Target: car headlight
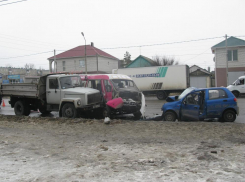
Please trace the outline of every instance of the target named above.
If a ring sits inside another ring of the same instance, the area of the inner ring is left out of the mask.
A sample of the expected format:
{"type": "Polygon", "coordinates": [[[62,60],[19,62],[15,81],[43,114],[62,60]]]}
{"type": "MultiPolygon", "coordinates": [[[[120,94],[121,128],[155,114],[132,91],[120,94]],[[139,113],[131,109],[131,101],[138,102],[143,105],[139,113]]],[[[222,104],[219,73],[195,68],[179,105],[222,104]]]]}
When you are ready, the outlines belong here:
{"type": "Polygon", "coordinates": [[[77,102],[77,106],[78,104],[80,107],[81,103],[81,100],[78,100],[77,102]]]}

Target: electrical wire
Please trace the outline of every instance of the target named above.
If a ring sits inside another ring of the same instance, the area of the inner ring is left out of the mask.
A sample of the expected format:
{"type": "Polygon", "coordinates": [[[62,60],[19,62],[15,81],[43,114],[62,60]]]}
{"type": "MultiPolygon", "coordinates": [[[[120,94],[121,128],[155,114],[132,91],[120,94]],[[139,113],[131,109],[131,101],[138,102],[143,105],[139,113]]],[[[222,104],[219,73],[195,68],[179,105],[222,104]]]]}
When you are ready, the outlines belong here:
{"type": "Polygon", "coordinates": [[[26,57],[40,54],[49,53],[54,51],[46,51],[48,52],[44,52],[32,54],[20,56],[12,57],[4,58],[0,58],[1,59],[10,59],[15,58],[26,57]]]}
{"type": "Polygon", "coordinates": [[[20,0],[22,1],[11,2],[13,3],[1,4],[0,6],[8,5],[11,4],[18,3],[24,1],[28,1],[26,0],[20,0]]]}

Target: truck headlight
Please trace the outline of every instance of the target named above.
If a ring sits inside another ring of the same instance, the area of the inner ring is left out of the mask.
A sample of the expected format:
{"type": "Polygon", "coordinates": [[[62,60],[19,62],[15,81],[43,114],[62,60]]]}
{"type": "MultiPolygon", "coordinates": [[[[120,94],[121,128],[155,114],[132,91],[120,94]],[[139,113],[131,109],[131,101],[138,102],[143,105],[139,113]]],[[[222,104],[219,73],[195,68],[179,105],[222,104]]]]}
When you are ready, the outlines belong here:
{"type": "Polygon", "coordinates": [[[77,103],[78,106],[82,105],[81,104],[81,100],[78,100],[77,103]]]}

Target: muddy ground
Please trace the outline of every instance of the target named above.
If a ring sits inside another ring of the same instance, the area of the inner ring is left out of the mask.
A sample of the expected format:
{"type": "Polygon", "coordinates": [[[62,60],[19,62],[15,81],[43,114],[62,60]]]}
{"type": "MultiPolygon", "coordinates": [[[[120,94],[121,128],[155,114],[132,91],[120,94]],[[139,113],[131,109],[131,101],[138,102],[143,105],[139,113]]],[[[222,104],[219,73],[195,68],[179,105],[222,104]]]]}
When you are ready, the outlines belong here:
{"type": "Polygon", "coordinates": [[[0,115],[0,181],[95,181],[205,181],[245,181],[245,124],[241,123],[197,122],[177,122],[133,121],[112,120],[110,124],[104,124],[102,120],[89,120],[79,119],[69,120],[61,118],[41,118],[9,116],[0,115]]]}

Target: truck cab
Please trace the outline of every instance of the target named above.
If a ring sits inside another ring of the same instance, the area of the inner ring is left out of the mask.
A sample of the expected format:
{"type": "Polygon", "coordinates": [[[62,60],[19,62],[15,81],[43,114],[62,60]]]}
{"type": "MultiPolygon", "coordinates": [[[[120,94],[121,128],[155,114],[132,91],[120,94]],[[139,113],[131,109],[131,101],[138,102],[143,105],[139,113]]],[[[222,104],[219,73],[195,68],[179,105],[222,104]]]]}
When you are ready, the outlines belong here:
{"type": "Polygon", "coordinates": [[[233,84],[228,86],[227,89],[228,89],[237,97],[238,97],[242,94],[245,94],[245,76],[242,76],[238,78],[233,84]]]}
{"type": "Polygon", "coordinates": [[[237,105],[237,100],[231,92],[226,88],[221,87],[219,88],[211,88],[203,89],[189,88],[185,90],[182,94],[170,102],[164,104],[162,107],[163,114],[162,115],[163,119],[167,121],[174,121],[177,119],[183,121],[202,121],[206,119],[213,119],[217,118],[221,121],[228,122],[235,122],[236,117],[239,113],[239,109],[237,105]]]}
{"type": "Polygon", "coordinates": [[[45,106],[44,111],[46,110],[47,112],[52,111],[59,111],[59,115],[63,117],[73,118],[77,117],[88,110],[92,110],[101,107],[101,103],[102,99],[99,91],[91,88],[82,87],[81,77],[78,75],[61,74],[57,75],[53,75],[46,76],[40,79],[39,85],[40,89],[39,96],[42,100],[45,100],[45,106]],[[42,83],[46,81],[45,89],[42,83]]]}

